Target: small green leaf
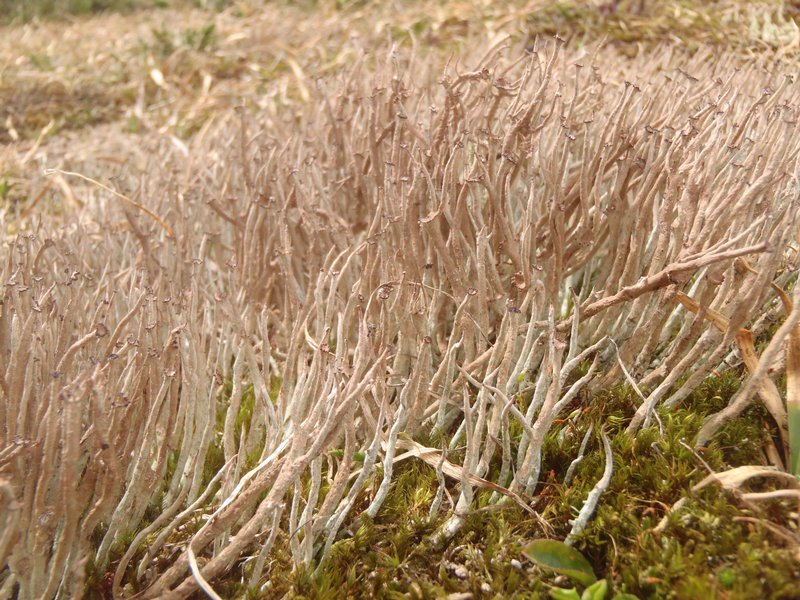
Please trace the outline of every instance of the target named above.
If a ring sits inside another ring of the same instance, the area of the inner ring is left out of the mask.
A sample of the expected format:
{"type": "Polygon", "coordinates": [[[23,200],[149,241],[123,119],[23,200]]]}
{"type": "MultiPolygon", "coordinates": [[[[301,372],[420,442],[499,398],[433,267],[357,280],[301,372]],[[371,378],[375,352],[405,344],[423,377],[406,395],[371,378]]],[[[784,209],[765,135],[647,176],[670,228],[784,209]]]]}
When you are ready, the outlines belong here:
{"type": "MultiPolygon", "coordinates": [[[[790,454],[789,468],[789,472],[800,477],[800,403],[793,401],[787,404],[790,454]]],[[[800,376],[791,375],[790,376],[787,368],[787,386],[791,381],[793,388],[800,389],[799,385],[794,383],[796,377],[800,376]]],[[[788,398],[789,392],[786,393],[788,398]]]]}
{"type": "Polygon", "coordinates": [[[638,597],[632,594],[626,593],[622,593],[614,596],[612,600],[639,600],[638,597]]]}
{"type": "Polygon", "coordinates": [[[591,565],[581,553],[560,541],[552,540],[534,540],[523,549],[523,554],[539,566],[551,569],[556,572],[567,576],[585,586],[589,586],[597,580],[591,565]]]}
{"type": "Polygon", "coordinates": [[[574,588],[569,589],[559,588],[558,587],[549,589],[549,596],[555,600],[581,600],[576,589],[574,588]]]}
{"type": "Polygon", "coordinates": [[[606,579],[601,579],[585,589],[581,597],[581,600],[604,600],[608,590],[608,585],[606,579]]]}
{"type": "Polygon", "coordinates": [[[734,570],[729,567],[725,567],[719,572],[718,577],[720,582],[725,588],[730,589],[735,586],[736,580],[736,574],[734,570]]]}

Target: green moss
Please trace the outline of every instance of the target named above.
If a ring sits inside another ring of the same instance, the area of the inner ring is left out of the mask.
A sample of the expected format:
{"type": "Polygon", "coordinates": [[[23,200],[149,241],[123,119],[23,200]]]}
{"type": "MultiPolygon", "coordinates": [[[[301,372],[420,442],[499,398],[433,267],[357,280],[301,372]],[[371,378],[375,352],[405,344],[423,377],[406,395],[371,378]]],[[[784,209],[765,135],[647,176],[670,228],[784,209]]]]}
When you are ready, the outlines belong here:
{"type": "MultiPolygon", "coordinates": [[[[742,374],[734,371],[707,379],[675,411],[660,410],[652,426],[631,438],[624,432],[640,400],[626,385],[580,397],[568,419],[558,422],[545,440],[541,481],[532,503],[549,527],[544,531],[541,521],[515,505],[493,505],[488,491],[478,490],[462,531],[444,549],[433,550],[429,541],[452,507],[446,497],[441,514],[429,519],[429,509],[438,487],[435,471],[416,458],[398,463],[387,499],[374,521],[363,515],[381,478],[378,467],[323,563],[318,553],[310,565],[293,568],[286,535],[279,534],[263,584],[270,582],[264,591],[246,588],[251,563],[236,565],[227,577],[214,583],[218,593],[230,598],[436,598],[456,593],[469,593],[476,597],[540,598],[562,581],[526,561],[520,552],[529,540],[544,537],[565,538],[587,495],[604,471],[604,460],[598,433],[603,424],[612,442],[615,470],[609,489],[603,495],[593,520],[575,544],[615,593],[628,592],[643,598],[714,598],[792,597],[800,569],[793,553],[729,493],[711,485],[694,494],[691,488],[708,474],[699,457],[715,472],[739,465],[762,463],[762,447],[775,432],[765,410],[756,403],[725,427],[699,455],[690,447],[706,416],[723,408],[738,390],[742,374]],[[563,485],[563,477],[591,423],[595,433],[569,487],[563,485]],[[671,513],[661,534],[653,531],[675,502],[687,497],[685,506],[671,513]]],[[[225,388],[216,421],[218,433],[205,461],[204,480],[211,478],[222,463],[221,434],[231,388],[225,388]]],[[[245,389],[237,418],[237,429],[249,428],[255,402],[253,388],[245,389]]],[[[174,535],[187,540],[202,524],[199,518],[174,535]]],[[[102,587],[105,575],[89,566],[90,582],[102,587]]],[[[269,396],[276,402],[281,381],[273,379],[269,396]]],[[[447,489],[455,502],[459,486],[449,480],[447,489]]],[[[136,532],[129,532],[116,543],[123,549],[136,532]]],[[[418,441],[435,447],[439,444],[434,434],[418,441]]],[[[174,469],[175,455],[170,453],[167,476],[174,469]]],[[[252,451],[246,462],[255,464],[259,453],[252,451]]],[[[329,491],[326,483],[320,489],[320,499],[329,491]]],[[[777,519],[785,508],[777,506],[773,514],[777,519]]],[[[158,514],[155,505],[144,521],[158,514]]],[[[307,473],[302,481],[307,494],[307,473]]],[[[459,463],[455,452],[449,458],[459,463]]]]}
{"type": "MultiPolygon", "coordinates": [[[[588,414],[620,416],[622,421],[609,427],[614,451],[615,470],[611,485],[602,498],[596,516],[577,544],[597,570],[612,581],[615,588],[646,597],[673,598],[719,597],[723,589],[729,597],[785,597],[798,568],[792,550],[785,548],[767,529],[739,519],[753,516],[726,492],[711,486],[694,495],[690,488],[709,474],[689,445],[708,415],[724,407],[738,388],[739,378],[729,374],[707,380],[676,412],[661,411],[662,434],[657,423],[630,439],[623,431],[631,412],[623,410],[625,394],[599,395],[600,406],[588,414]],[[652,531],[666,513],[666,509],[684,496],[690,499],[685,508],[670,515],[667,529],[660,536],[652,531]]],[[[767,426],[765,410],[756,404],[725,426],[701,456],[715,472],[743,464],[761,464],[763,443],[773,433],[767,426]]],[[[569,531],[569,518],[574,516],[592,487],[601,475],[604,467],[597,440],[594,449],[577,469],[575,480],[568,490],[554,485],[544,514],[555,528],[559,538],[569,531]]],[[[570,455],[551,442],[545,455],[545,466],[557,479],[570,455]]]]}
{"type": "MultiPolygon", "coordinates": [[[[206,454],[203,470],[202,486],[206,486],[225,464],[223,434],[232,391],[232,384],[229,380],[223,388],[221,401],[217,406],[214,436],[206,454]]],[[[237,451],[239,442],[238,432],[250,430],[255,404],[255,393],[253,385],[249,384],[243,391],[235,421],[234,430],[237,434],[235,440],[237,451]]],[[[245,471],[251,469],[257,464],[261,454],[261,444],[257,444],[247,452],[244,464],[245,471]]],[[[276,400],[280,387],[280,380],[276,385],[273,377],[269,393],[272,401],[276,400]]]]}
{"type": "Polygon", "coordinates": [[[221,431],[216,431],[211,443],[208,448],[203,466],[203,474],[201,482],[201,487],[206,487],[217,473],[221,470],[225,463],[225,457],[221,431]]]}
{"type": "MultiPolygon", "coordinates": [[[[716,598],[793,597],[796,578],[800,576],[793,549],[783,547],[767,528],[745,519],[754,516],[728,493],[712,486],[693,494],[691,488],[708,474],[690,445],[706,416],[724,407],[739,387],[739,374],[729,372],[707,380],[676,411],[659,411],[663,435],[657,422],[631,439],[624,431],[637,405],[637,397],[624,386],[581,399],[585,411],[555,428],[546,440],[541,484],[536,493],[535,507],[553,529],[552,535],[563,539],[571,528],[571,522],[605,467],[596,435],[568,488],[560,483],[589,424],[605,424],[613,445],[615,470],[611,485],[602,497],[595,517],[577,542],[577,548],[586,555],[601,578],[606,578],[614,592],[634,593],[641,598],[716,598]],[[652,532],[672,504],[685,496],[689,499],[685,506],[671,515],[662,534],[652,532]]],[[[521,549],[529,540],[546,536],[539,521],[516,506],[490,506],[488,492],[478,491],[464,528],[446,548],[436,552],[427,545],[431,534],[441,525],[444,515],[428,520],[428,509],[438,486],[433,469],[418,460],[398,464],[389,497],[374,521],[360,517],[341,533],[326,562],[292,572],[286,549],[277,552],[284,562],[273,563],[271,587],[266,597],[326,597],[434,598],[453,593],[471,593],[476,597],[543,598],[556,582],[554,574],[540,571],[522,558],[521,549]]],[[[727,425],[701,455],[713,470],[723,470],[733,465],[761,463],[761,447],[771,432],[764,409],[755,405],[727,425]]],[[[362,510],[371,498],[369,489],[360,501],[362,510]]],[[[451,485],[450,492],[455,501],[459,486],[451,485]]]]}
{"type": "MultiPolygon", "coordinates": [[[[96,563],[94,554],[90,554],[87,560],[85,569],[86,595],[89,600],[99,600],[104,598],[103,592],[107,589],[109,593],[111,592],[107,575],[107,571],[101,570],[96,563]]],[[[107,531],[107,523],[100,523],[94,530],[90,536],[90,543],[92,548],[97,548],[100,544],[107,531]]]]}
{"type": "Polygon", "coordinates": [[[243,391],[238,412],[236,417],[235,426],[235,431],[239,433],[242,429],[249,430],[251,424],[253,412],[255,404],[255,394],[253,386],[251,384],[243,391]]]}

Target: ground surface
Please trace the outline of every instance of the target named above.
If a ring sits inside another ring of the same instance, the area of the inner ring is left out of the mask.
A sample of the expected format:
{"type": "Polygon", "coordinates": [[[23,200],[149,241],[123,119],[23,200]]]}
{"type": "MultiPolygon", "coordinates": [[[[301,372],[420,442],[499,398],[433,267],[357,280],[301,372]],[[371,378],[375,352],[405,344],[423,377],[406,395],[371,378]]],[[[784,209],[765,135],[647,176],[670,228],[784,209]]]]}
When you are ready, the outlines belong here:
{"type": "MultiPolygon", "coordinates": [[[[500,2],[421,3],[397,2],[375,6],[364,2],[291,3],[209,2],[207,6],[161,2],[107,4],[120,12],[91,13],[103,4],[42,5],[43,20],[28,21],[33,3],[5,2],[11,22],[0,29],[0,206],[6,235],[32,228],[43,215],[67,222],[71,210],[82,202],[89,183],[59,175],[44,176],[44,169],[72,170],[108,183],[122,170],[145,173],[149,160],[165,146],[179,150],[187,141],[204,134],[207,124],[238,107],[291,114],[292,107],[307,101],[315,77],[332,73],[353,58],[340,50],[343,40],[360,35],[365,45],[385,51],[387,40],[413,38],[429,52],[453,55],[473,40],[512,35],[524,38],[557,34],[576,45],[604,36],[624,53],[644,52],[665,40],[687,45],[711,44],[741,56],[777,53],[792,61],[800,49],[797,6],[788,2],[537,2],[505,8],[500,2]]],[[[736,420],[700,455],[687,446],[708,414],[720,409],[733,394],[743,373],[741,368],[708,383],[676,412],[662,414],[664,436],[654,427],[641,433],[634,446],[623,433],[635,407],[629,391],[616,389],[594,399],[598,423],[612,414],[617,430],[610,430],[617,468],[594,521],[576,545],[614,589],[648,597],[705,598],[799,597],[800,566],[795,542],[774,531],[773,522],[793,528],[797,508],[780,502],[757,508],[715,485],[694,493],[690,489],[709,473],[744,464],[770,464],[774,430],[766,412],[756,405],[736,420]],[[660,531],[654,531],[670,506],[685,496],[690,500],[660,531]]],[[[423,540],[438,525],[426,517],[437,484],[434,470],[412,459],[400,466],[393,494],[378,516],[335,545],[332,558],[318,570],[289,571],[289,555],[278,550],[273,580],[263,597],[403,597],[536,597],[561,580],[532,566],[520,553],[525,543],[542,532],[534,519],[516,508],[475,510],[466,528],[444,551],[428,548],[423,540]]],[[[535,506],[560,539],[570,530],[569,522],[604,468],[598,439],[593,441],[571,487],[558,484],[581,439],[550,439],[544,471],[550,478],[535,506]]],[[[90,595],[100,598],[106,593],[102,573],[90,577],[90,595]]],[[[216,587],[225,598],[244,594],[237,580],[216,587]]]]}

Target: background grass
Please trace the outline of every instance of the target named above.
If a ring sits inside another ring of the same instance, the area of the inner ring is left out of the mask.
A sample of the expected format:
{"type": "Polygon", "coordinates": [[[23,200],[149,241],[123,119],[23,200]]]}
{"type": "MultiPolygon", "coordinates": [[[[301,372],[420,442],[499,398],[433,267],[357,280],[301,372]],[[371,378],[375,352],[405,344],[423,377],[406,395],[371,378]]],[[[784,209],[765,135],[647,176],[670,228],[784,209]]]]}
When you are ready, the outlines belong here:
{"type": "Polygon", "coordinates": [[[117,12],[127,12],[138,10],[190,7],[219,10],[231,4],[233,0],[0,0],[0,23],[17,23],[26,22],[36,18],[60,19],[65,17],[87,15],[112,11],[117,12]]]}
{"type": "Polygon", "coordinates": [[[76,15],[94,13],[111,10],[118,11],[126,11],[135,8],[147,8],[159,5],[157,0],[22,0],[0,0],[0,13],[5,21],[26,21],[34,18],[51,17],[59,18],[69,15],[76,15]]]}

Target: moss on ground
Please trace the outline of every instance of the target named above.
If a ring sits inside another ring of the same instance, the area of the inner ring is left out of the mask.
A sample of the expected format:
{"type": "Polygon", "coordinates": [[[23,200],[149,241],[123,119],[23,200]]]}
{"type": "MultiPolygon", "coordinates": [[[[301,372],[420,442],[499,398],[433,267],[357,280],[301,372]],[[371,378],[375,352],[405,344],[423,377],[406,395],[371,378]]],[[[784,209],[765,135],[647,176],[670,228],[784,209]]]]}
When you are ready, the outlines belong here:
{"type": "MultiPolygon", "coordinates": [[[[708,446],[696,452],[690,445],[707,416],[723,408],[738,390],[743,373],[733,370],[708,379],[674,411],[661,410],[653,425],[631,438],[624,431],[638,404],[636,395],[626,386],[578,397],[569,417],[555,424],[544,445],[541,483],[531,502],[549,529],[544,531],[542,521],[513,504],[491,506],[488,492],[478,492],[464,528],[445,548],[435,549],[428,542],[453,506],[445,499],[442,512],[430,519],[429,510],[438,486],[434,469],[415,459],[399,462],[388,498],[374,521],[362,516],[383,476],[377,468],[371,486],[360,496],[328,559],[319,563],[319,553],[311,564],[293,569],[287,538],[281,533],[270,559],[268,572],[259,589],[246,589],[251,564],[241,563],[213,587],[225,598],[438,598],[451,594],[472,594],[473,598],[546,598],[551,587],[570,587],[574,584],[526,561],[521,551],[530,540],[546,537],[564,539],[571,530],[571,522],[605,468],[598,432],[603,424],[613,446],[614,476],[586,530],[578,536],[575,546],[588,558],[599,578],[606,578],[613,590],[647,598],[794,598],[800,573],[797,551],[769,527],[793,509],[781,500],[758,508],[713,485],[694,493],[691,489],[709,473],[745,464],[765,464],[764,447],[775,442],[776,432],[765,409],[757,403],[726,425],[708,446]],[[590,424],[595,432],[570,484],[564,486],[564,476],[590,424]],[[688,500],[681,509],[670,512],[670,507],[683,498],[688,500]],[[667,515],[667,525],[660,533],[653,530],[667,515]]],[[[136,531],[126,531],[112,548],[111,567],[103,574],[88,566],[88,591],[91,598],[106,598],[113,571],[128,542],[158,515],[160,507],[155,502],[136,531]]],[[[200,519],[191,519],[170,535],[170,548],[182,547],[201,526],[200,519]]],[[[216,436],[204,466],[204,485],[223,462],[220,436],[216,436]]],[[[244,392],[237,419],[237,429],[249,427],[254,398],[251,386],[244,392]]],[[[448,480],[448,494],[455,502],[459,492],[458,485],[448,480]]],[[[141,546],[129,568],[129,577],[146,548],[141,546]]],[[[171,559],[166,555],[155,557],[163,569],[171,559]]],[[[222,409],[216,419],[220,434],[225,421],[222,409]]],[[[275,399],[280,382],[274,380],[269,394],[275,399]]],[[[223,390],[223,401],[231,396],[229,385],[223,390]]],[[[436,446],[435,440],[419,438],[421,443],[436,446]]],[[[449,456],[458,463],[458,451],[449,456]]]]}
{"type": "MultiPolygon", "coordinates": [[[[694,494],[691,488],[709,474],[705,465],[718,472],[742,464],[764,464],[763,448],[775,433],[763,408],[755,405],[727,425],[709,446],[697,454],[690,445],[706,416],[725,406],[739,386],[740,374],[732,372],[708,380],[674,412],[661,411],[658,422],[631,439],[624,431],[637,403],[627,387],[600,392],[579,401],[585,408],[575,421],[565,420],[547,437],[541,482],[533,504],[559,540],[570,532],[571,522],[604,469],[600,440],[595,435],[569,486],[562,485],[563,477],[590,422],[597,432],[604,422],[614,450],[614,477],[586,531],[577,538],[576,547],[589,559],[599,578],[606,578],[614,591],[634,594],[641,598],[795,598],[800,569],[795,551],[769,529],[769,516],[779,519],[789,509],[778,502],[758,512],[719,487],[710,486],[694,494]],[[660,534],[653,531],[675,502],[686,496],[687,504],[669,515],[667,527],[660,534]]],[[[450,594],[472,594],[473,598],[547,598],[550,587],[572,584],[529,563],[520,552],[528,541],[547,536],[539,520],[514,505],[488,506],[489,493],[480,491],[463,530],[443,549],[432,549],[428,540],[446,516],[427,517],[438,484],[433,469],[418,460],[398,463],[391,492],[375,520],[358,517],[343,529],[327,560],[292,570],[287,540],[279,538],[271,563],[268,588],[246,590],[240,583],[241,570],[215,588],[226,598],[438,598],[450,594]]],[[[365,492],[351,514],[358,515],[368,504],[381,478],[377,472],[372,489],[365,492]]],[[[458,485],[448,485],[450,495],[457,500],[458,485]]]]}
{"type": "MultiPolygon", "coordinates": [[[[632,439],[624,431],[637,403],[632,390],[622,387],[592,394],[575,401],[584,407],[554,427],[545,444],[541,483],[531,501],[551,530],[545,533],[540,520],[515,505],[489,506],[489,492],[479,491],[463,530],[443,549],[433,549],[428,541],[447,516],[443,513],[429,519],[429,509],[438,486],[434,470],[417,459],[398,463],[389,496],[374,521],[359,515],[368,505],[381,479],[380,468],[376,471],[372,486],[360,497],[327,560],[293,569],[287,539],[279,536],[270,563],[267,587],[246,589],[249,564],[238,565],[224,580],[215,582],[215,590],[225,598],[401,598],[424,599],[469,593],[474,598],[546,598],[551,587],[573,584],[528,562],[521,551],[530,540],[549,536],[562,540],[570,532],[572,520],[605,468],[599,437],[594,435],[570,485],[563,486],[564,476],[590,423],[597,432],[603,423],[612,443],[615,469],[611,485],[601,498],[597,512],[574,546],[589,559],[598,577],[607,579],[614,591],[634,594],[641,598],[794,598],[800,573],[796,552],[770,530],[768,521],[790,510],[779,502],[756,512],[730,493],[712,485],[694,494],[691,488],[708,474],[707,467],[717,471],[744,464],[764,464],[763,448],[775,434],[765,410],[756,404],[727,425],[707,448],[698,453],[689,445],[706,416],[724,407],[739,387],[741,373],[729,372],[707,380],[676,411],[660,411],[658,421],[632,439]],[[666,528],[660,533],[653,531],[675,502],[686,496],[687,504],[669,515],[666,528]]],[[[90,597],[103,598],[115,563],[123,552],[116,543],[110,573],[89,572],[90,597]]],[[[188,541],[201,523],[190,521],[174,532],[169,542],[179,546],[188,541]]],[[[220,452],[210,452],[205,469],[209,474],[219,467],[220,452]]],[[[251,393],[248,389],[240,411],[241,425],[246,425],[251,393]]],[[[448,482],[449,495],[456,501],[459,485],[448,482]]],[[[158,513],[150,509],[140,529],[158,513]]]]}

